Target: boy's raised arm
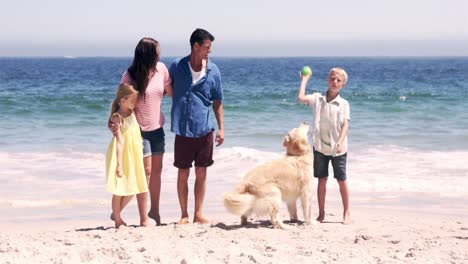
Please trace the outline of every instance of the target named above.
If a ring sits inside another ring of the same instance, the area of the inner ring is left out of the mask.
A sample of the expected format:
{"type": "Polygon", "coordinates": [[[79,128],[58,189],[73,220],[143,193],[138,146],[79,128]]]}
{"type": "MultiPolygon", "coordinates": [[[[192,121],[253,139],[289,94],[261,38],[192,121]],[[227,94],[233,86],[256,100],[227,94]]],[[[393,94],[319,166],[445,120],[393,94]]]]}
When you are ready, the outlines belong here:
{"type": "Polygon", "coordinates": [[[308,80],[309,80],[312,75],[313,74],[304,75],[300,74],[301,78],[301,82],[299,87],[297,95],[297,99],[299,103],[308,104],[309,104],[310,100],[312,96],[311,95],[307,95],[305,92],[308,80]]]}

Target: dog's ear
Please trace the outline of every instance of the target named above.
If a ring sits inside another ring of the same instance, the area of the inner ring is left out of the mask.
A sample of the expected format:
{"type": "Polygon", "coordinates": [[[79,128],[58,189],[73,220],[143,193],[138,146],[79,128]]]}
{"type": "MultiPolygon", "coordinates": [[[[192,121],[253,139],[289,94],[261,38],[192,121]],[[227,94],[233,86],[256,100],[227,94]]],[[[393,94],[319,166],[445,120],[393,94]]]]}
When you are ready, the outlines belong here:
{"type": "Polygon", "coordinates": [[[295,139],[291,141],[287,148],[288,154],[292,155],[297,156],[303,155],[309,152],[310,152],[310,147],[306,139],[295,139]]]}
{"type": "Polygon", "coordinates": [[[305,139],[298,139],[296,143],[297,149],[299,154],[302,155],[306,153],[310,152],[310,145],[309,145],[307,140],[305,139]]]}
{"type": "Polygon", "coordinates": [[[288,151],[290,155],[295,155],[293,156],[300,155],[301,151],[300,146],[298,143],[298,139],[293,139],[292,141],[291,139],[290,145],[288,147],[288,151]]]}
{"type": "Polygon", "coordinates": [[[286,135],[284,138],[283,142],[283,146],[286,147],[288,146],[290,139],[289,135],[286,135]]]}

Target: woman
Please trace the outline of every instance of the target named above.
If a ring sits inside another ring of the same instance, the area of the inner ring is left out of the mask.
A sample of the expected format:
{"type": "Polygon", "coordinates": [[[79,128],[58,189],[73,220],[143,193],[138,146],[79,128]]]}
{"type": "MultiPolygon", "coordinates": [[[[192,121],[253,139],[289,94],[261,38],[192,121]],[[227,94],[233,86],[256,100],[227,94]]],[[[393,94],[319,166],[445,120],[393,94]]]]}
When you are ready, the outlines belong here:
{"type": "MultiPolygon", "coordinates": [[[[145,169],[151,200],[151,208],[148,214],[149,217],[155,220],[157,225],[161,224],[159,209],[159,205],[161,186],[161,176],[163,159],[163,155],[165,151],[165,136],[163,128],[165,120],[161,108],[162,99],[165,94],[172,97],[172,82],[167,69],[165,65],[160,62],[160,50],[159,43],[155,40],[151,38],[142,38],[136,46],[132,64],[122,76],[121,83],[126,83],[134,86],[139,93],[135,109],[136,117],[141,129],[141,133],[143,140],[143,156],[145,169]]],[[[145,193],[136,195],[140,205],[145,206],[147,198],[145,193]]],[[[114,131],[118,129],[118,125],[112,123],[111,130],[114,131]]]]}

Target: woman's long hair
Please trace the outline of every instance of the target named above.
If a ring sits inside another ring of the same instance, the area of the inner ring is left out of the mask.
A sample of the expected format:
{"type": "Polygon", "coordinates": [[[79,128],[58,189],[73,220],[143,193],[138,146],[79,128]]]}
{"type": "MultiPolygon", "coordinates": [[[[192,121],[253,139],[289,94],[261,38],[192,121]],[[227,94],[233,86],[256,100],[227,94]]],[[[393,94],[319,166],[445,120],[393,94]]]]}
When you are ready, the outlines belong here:
{"type": "Polygon", "coordinates": [[[151,38],[145,37],[140,40],[135,49],[132,65],[127,69],[131,77],[135,82],[136,86],[135,88],[139,93],[139,94],[144,96],[147,88],[150,77],[150,75],[156,71],[156,66],[160,59],[159,50],[159,42],[151,38]]]}
{"type": "Polygon", "coordinates": [[[118,89],[117,89],[115,97],[111,104],[109,117],[108,122],[110,122],[113,115],[115,113],[119,110],[120,106],[119,104],[121,100],[122,99],[127,97],[133,94],[138,94],[138,93],[133,86],[125,83],[119,85],[118,89]]]}

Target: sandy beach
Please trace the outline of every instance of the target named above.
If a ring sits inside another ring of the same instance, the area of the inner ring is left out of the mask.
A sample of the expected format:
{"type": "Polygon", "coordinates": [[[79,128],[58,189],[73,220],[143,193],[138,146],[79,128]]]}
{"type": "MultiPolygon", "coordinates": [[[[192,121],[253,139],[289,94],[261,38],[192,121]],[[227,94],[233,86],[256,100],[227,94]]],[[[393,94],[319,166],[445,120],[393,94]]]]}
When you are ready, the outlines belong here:
{"type": "Polygon", "coordinates": [[[58,225],[47,224],[47,226],[31,225],[24,226],[18,225],[3,226],[0,236],[0,263],[468,263],[468,216],[462,213],[432,212],[363,208],[352,210],[353,222],[349,225],[342,225],[340,213],[338,209],[327,213],[326,221],[321,224],[305,225],[286,222],[289,230],[273,229],[269,222],[264,218],[253,219],[248,226],[241,226],[235,216],[227,215],[219,215],[211,218],[212,223],[204,225],[197,224],[175,225],[176,219],[166,219],[164,226],[144,228],[132,226],[118,230],[112,227],[112,222],[98,223],[62,223],[58,225]]]}

